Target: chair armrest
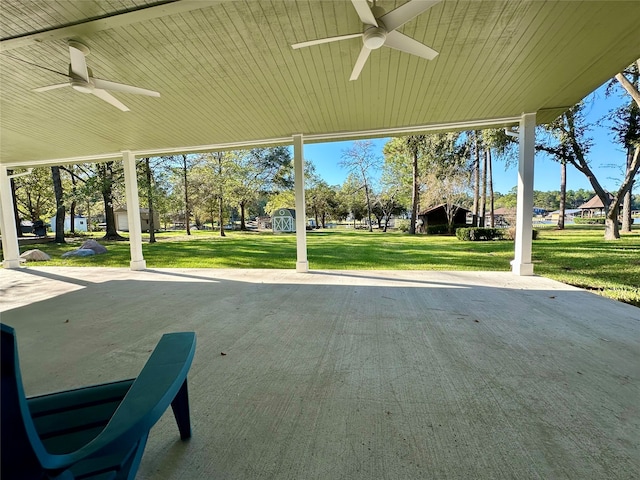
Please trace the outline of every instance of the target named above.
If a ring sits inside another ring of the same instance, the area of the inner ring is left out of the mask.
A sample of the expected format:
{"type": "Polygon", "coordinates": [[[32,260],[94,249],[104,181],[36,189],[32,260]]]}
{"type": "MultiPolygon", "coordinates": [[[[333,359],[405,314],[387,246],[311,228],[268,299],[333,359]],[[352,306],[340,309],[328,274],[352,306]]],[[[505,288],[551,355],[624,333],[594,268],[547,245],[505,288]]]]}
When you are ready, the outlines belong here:
{"type": "Polygon", "coordinates": [[[61,455],[48,455],[40,460],[44,468],[52,470],[65,470],[80,461],[112,453],[127,443],[131,444],[144,436],[166,411],[185,381],[194,356],[196,339],[194,332],[164,334],[150,357],[103,431],[93,440],[83,447],[72,453],[61,455]]]}

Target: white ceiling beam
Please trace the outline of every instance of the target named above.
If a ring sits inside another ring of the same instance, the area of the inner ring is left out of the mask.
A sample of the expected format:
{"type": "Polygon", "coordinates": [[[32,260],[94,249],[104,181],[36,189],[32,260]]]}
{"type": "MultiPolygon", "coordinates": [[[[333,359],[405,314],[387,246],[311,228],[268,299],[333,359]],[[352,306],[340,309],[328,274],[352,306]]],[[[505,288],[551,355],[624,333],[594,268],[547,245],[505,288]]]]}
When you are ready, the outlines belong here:
{"type": "Polygon", "coordinates": [[[72,38],[114,28],[147,21],[169,15],[183,13],[208,7],[221,0],[169,0],[164,2],[122,13],[117,13],[97,19],[87,20],[72,24],[19,36],[0,41],[0,52],[6,51],[42,42],[72,38]]]}
{"type": "MultiPolygon", "coordinates": [[[[462,122],[455,122],[397,128],[380,129],[349,132],[336,132],[324,134],[304,135],[305,143],[315,143],[399,136],[403,136],[420,133],[470,130],[511,126],[520,123],[521,116],[462,122]]],[[[201,145],[159,149],[131,150],[136,157],[153,157],[177,154],[195,153],[236,150],[273,145],[285,145],[294,143],[291,136],[275,138],[225,143],[201,145]]],[[[0,164],[8,168],[17,167],[22,168],[29,167],[86,163],[96,163],[114,160],[123,158],[120,151],[93,156],[84,156],[64,158],[33,160],[23,160],[11,162],[0,162],[0,164]]]]}

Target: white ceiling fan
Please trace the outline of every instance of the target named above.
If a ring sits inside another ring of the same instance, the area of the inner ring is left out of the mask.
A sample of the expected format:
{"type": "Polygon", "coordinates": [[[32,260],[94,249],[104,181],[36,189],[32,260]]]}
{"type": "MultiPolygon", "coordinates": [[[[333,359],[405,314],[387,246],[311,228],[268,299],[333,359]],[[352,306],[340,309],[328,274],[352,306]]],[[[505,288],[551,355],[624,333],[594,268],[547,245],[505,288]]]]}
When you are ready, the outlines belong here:
{"type": "Polygon", "coordinates": [[[70,56],[70,61],[68,77],[68,81],[64,83],[46,86],[34,89],[35,92],[41,92],[69,86],[78,92],[92,94],[122,111],[128,111],[130,109],[107,91],[112,91],[156,97],[160,97],[160,92],[145,89],[133,86],[95,78],[91,70],[87,67],[86,58],[89,53],[89,48],[83,44],[77,41],[69,41],[68,44],[70,56]]]}
{"type": "Polygon", "coordinates": [[[292,48],[296,49],[326,43],[344,40],[359,37],[363,37],[363,45],[349,80],[357,80],[372,50],[385,46],[430,60],[437,56],[438,52],[427,46],[395,30],[443,0],[411,0],[399,7],[387,13],[373,1],[373,6],[369,7],[367,0],[351,0],[364,26],[363,32],[319,39],[293,44],[292,48]]]}

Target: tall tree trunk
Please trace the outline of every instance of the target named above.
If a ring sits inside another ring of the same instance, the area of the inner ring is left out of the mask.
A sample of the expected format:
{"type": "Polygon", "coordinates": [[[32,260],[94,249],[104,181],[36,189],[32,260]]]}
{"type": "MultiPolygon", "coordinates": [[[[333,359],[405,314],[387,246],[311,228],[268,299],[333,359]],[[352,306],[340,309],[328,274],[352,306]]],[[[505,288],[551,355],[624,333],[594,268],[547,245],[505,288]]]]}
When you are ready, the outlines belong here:
{"type": "Polygon", "coordinates": [[[564,160],[560,162],[560,196],[559,215],[557,227],[558,230],[563,230],[565,227],[566,198],[566,163],[564,160]]]}
{"type": "Polygon", "coordinates": [[[481,193],[479,208],[479,227],[485,227],[486,211],[487,183],[487,156],[485,151],[481,161],[482,178],[481,193]]]}
{"type": "MultiPolygon", "coordinates": [[[[17,234],[18,237],[23,237],[23,234],[21,226],[21,222],[17,204],[17,199],[14,178],[10,178],[10,184],[13,206],[13,211],[17,234]]],[[[13,170],[7,168],[7,175],[13,175],[13,170]]]]}
{"type": "Polygon", "coordinates": [[[620,238],[618,219],[619,213],[619,205],[615,203],[615,199],[611,204],[605,207],[606,214],[605,221],[605,229],[604,240],[615,240],[620,238]]]}
{"type": "Polygon", "coordinates": [[[116,224],[113,203],[113,195],[112,191],[113,179],[113,162],[108,162],[104,163],[98,164],[98,169],[101,181],[101,192],[103,199],[105,211],[106,232],[102,239],[105,240],[112,240],[121,241],[126,239],[118,234],[116,224]]]}
{"type": "Polygon", "coordinates": [[[182,154],[183,168],[183,175],[184,191],[185,213],[185,219],[186,231],[187,235],[191,235],[190,224],[190,220],[189,199],[188,195],[187,160],[187,155],[182,154]]]}
{"type": "Polygon", "coordinates": [[[242,231],[246,231],[245,218],[245,210],[246,202],[247,201],[243,200],[239,202],[240,216],[240,230],[242,231]]]}
{"type": "Polygon", "coordinates": [[[474,192],[472,212],[473,219],[471,224],[474,226],[480,226],[479,221],[480,181],[480,156],[478,146],[478,131],[473,131],[473,144],[474,156],[473,165],[474,187],[474,192]]]}
{"type": "Polygon", "coordinates": [[[63,192],[60,174],[60,167],[54,165],[51,169],[56,205],[56,218],[55,241],[57,243],[65,243],[64,232],[65,209],[63,201],[63,192]]]}
{"type": "Polygon", "coordinates": [[[145,172],[147,183],[147,199],[149,210],[149,243],[156,243],[155,232],[154,210],[153,199],[153,192],[152,175],[150,165],[150,160],[147,156],[145,159],[145,172]]]}
{"type": "Polygon", "coordinates": [[[493,186],[492,163],[492,153],[490,148],[487,148],[487,152],[488,182],[489,191],[490,213],[490,227],[493,228],[495,227],[494,202],[494,190],[493,186]]]}
{"type": "Polygon", "coordinates": [[[223,199],[221,195],[219,198],[219,212],[218,210],[219,232],[221,237],[225,237],[226,236],[224,228],[223,203],[223,199]]]}
{"type": "Polygon", "coordinates": [[[416,231],[416,226],[418,209],[419,195],[419,191],[418,178],[419,174],[418,167],[418,148],[414,146],[412,154],[413,153],[412,173],[413,177],[412,186],[412,201],[411,216],[409,230],[409,234],[415,235],[416,231]]]}
{"type": "Polygon", "coordinates": [[[77,203],[75,199],[76,197],[76,186],[77,180],[74,174],[71,175],[72,187],[72,199],[70,207],[70,229],[72,234],[75,234],[75,223],[76,211],[77,203]]]}
{"type": "MultiPolygon", "coordinates": [[[[629,233],[632,231],[632,227],[633,221],[631,203],[632,205],[632,191],[634,183],[632,179],[629,189],[623,198],[623,202],[622,223],[621,232],[629,233]]],[[[629,172],[633,160],[634,150],[631,146],[627,146],[627,151],[626,168],[629,172]]]]}
{"type": "Polygon", "coordinates": [[[365,181],[364,188],[365,186],[365,195],[367,203],[368,219],[368,228],[369,232],[373,232],[372,225],[372,221],[371,204],[369,196],[369,192],[368,185],[365,181]]]}

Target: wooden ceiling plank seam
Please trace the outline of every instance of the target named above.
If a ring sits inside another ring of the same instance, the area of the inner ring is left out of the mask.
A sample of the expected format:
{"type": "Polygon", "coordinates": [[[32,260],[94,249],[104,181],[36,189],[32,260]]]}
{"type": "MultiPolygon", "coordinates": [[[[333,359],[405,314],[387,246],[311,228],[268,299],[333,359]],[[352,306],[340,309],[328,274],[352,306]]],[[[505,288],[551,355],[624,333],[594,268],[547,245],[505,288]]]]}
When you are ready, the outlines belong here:
{"type": "MultiPolygon", "coordinates": [[[[391,123],[398,123],[397,116],[402,112],[411,110],[410,117],[415,117],[416,98],[419,94],[415,85],[421,83],[424,73],[429,67],[431,61],[413,56],[409,56],[404,64],[405,75],[399,75],[399,71],[390,64],[389,71],[393,70],[395,74],[393,79],[388,75],[388,86],[396,86],[398,77],[404,78],[403,91],[405,92],[403,98],[405,100],[398,105],[391,105],[390,116],[396,111],[396,118],[391,119],[391,123]],[[409,72],[417,68],[423,75],[409,74],[409,72]],[[416,65],[413,69],[409,67],[411,64],[416,65]]],[[[398,31],[410,37],[415,39],[418,24],[431,25],[434,8],[439,8],[438,4],[434,6],[411,21],[401,27],[398,31]]],[[[433,42],[423,38],[415,40],[426,43],[430,46],[433,42]]],[[[394,51],[392,49],[392,53],[402,55],[410,55],[405,53],[394,51]]],[[[395,65],[401,64],[396,57],[395,65]]],[[[425,31],[430,30],[426,26],[425,31]]]]}
{"type": "MultiPolygon", "coordinates": [[[[225,100],[225,105],[232,105],[234,97],[241,97],[240,92],[236,83],[234,82],[226,82],[225,88],[219,88],[219,91],[223,93],[225,100]],[[235,94],[229,94],[228,91],[232,89],[235,94]]],[[[213,55],[221,59],[225,58],[224,57],[223,52],[220,51],[218,45],[211,41],[210,45],[215,47],[217,51],[213,52],[213,55]]],[[[206,16],[205,20],[209,25],[210,29],[213,30],[214,26],[210,22],[209,18],[206,16]]],[[[241,126],[233,122],[234,127],[232,128],[237,129],[241,126]]]]}
{"type": "MultiPolygon", "coordinates": [[[[441,79],[444,74],[448,69],[447,67],[450,53],[445,51],[440,53],[432,62],[438,62],[437,67],[431,77],[432,84],[436,86],[440,85],[441,79]],[[442,59],[443,54],[444,52],[444,60],[442,59]]],[[[432,96],[428,97],[424,95],[418,111],[425,111],[424,103],[426,98],[429,98],[429,111],[434,112],[440,112],[434,106],[438,104],[440,92],[434,91],[432,96]]],[[[456,11],[463,9],[464,12],[468,9],[468,5],[457,2],[451,6],[445,2],[442,11],[443,18],[447,8],[452,12],[451,17],[453,17],[456,11]]],[[[445,23],[446,27],[444,38],[449,38],[452,25],[453,23],[439,22],[438,30],[440,30],[440,24],[445,23]]],[[[443,46],[439,47],[442,51],[443,46]]]]}
{"type": "MultiPolygon", "coordinates": [[[[445,87],[458,95],[452,103],[457,110],[461,105],[468,105],[467,98],[471,92],[476,92],[475,85],[480,84],[478,72],[466,73],[471,71],[467,69],[469,66],[467,61],[461,63],[460,67],[450,76],[454,78],[455,83],[446,85],[445,87]]],[[[463,25],[470,25],[466,30],[467,33],[462,42],[456,37],[456,43],[462,44],[462,49],[467,48],[470,55],[474,53],[477,43],[476,39],[484,34],[483,30],[479,27],[474,31],[472,37],[472,31],[479,17],[483,12],[483,5],[479,4],[469,4],[470,8],[465,11],[463,25]],[[470,44],[472,47],[465,47],[470,44]]],[[[445,88],[438,97],[435,108],[438,112],[448,96],[448,92],[445,88]]],[[[503,2],[501,3],[492,3],[488,8],[493,9],[497,8],[504,9],[507,4],[503,2]]],[[[473,95],[471,102],[476,101],[480,95],[473,95]]],[[[483,59],[482,64],[487,71],[487,61],[483,59]]],[[[487,52],[485,59],[492,53],[487,52]]],[[[457,56],[452,51],[451,56],[457,56]]],[[[490,72],[492,76],[496,72],[490,72]]]]}
{"type": "MultiPolygon", "coordinates": [[[[514,73],[510,82],[502,78],[502,88],[499,89],[504,93],[502,97],[504,101],[513,95],[517,95],[521,90],[523,85],[529,84],[536,84],[535,80],[544,76],[540,69],[534,68],[524,69],[524,66],[518,74],[518,69],[514,69],[512,63],[509,67],[514,73]]],[[[539,21],[540,28],[545,28],[544,33],[541,37],[548,43],[563,44],[564,41],[571,41],[572,38],[565,28],[559,28],[553,32],[560,35],[560,37],[548,34],[552,28],[552,22],[547,22],[546,18],[561,18],[561,12],[549,10],[548,14],[545,18],[539,21]],[[561,38],[561,41],[556,40],[561,38]]],[[[544,52],[537,44],[533,51],[538,50],[537,55],[531,56],[532,60],[531,64],[538,65],[540,61],[549,57],[544,52]]],[[[566,3],[558,2],[557,7],[563,6],[566,12],[569,6],[566,3]]],[[[601,15],[597,12],[593,12],[589,19],[595,19],[601,15]]],[[[592,20],[588,20],[584,23],[589,24],[592,20]]],[[[574,15],[569,16],[574,17],[574,15]]]]}
{"type": "MultiPolygon", "coordinates": [[[[251,46],[247,44],[245,32],[241,32],[234,26],[233,31],[226,29],[230,37],[236,45],[243,45],[245,49],[251,56],[252,63],[251,64],[244,55],[245,72],[242,91],[249,100],[248,105],[250,107],[265,101],[268,97],[268,93],[261,84],[262,92],[256,87],[260,84],[253,83],[248,89],[246,79],[255,77],[253,64],[258,60],[255,56],[251,54],[251,46]]],[[[239,3],[232,2],[228,7],[232,8],[234,14],[238,15],[237,7],[239,3]]],[[[225,7],[225,12],[229,17],[229,24],[233,24],[233,15],[225,7]]],[[[267,119],[260,119],[264,122],[267,119]]],[[[254,120],[256,118],[254,111],[254,120]]],[[[248,110],[256,110],[252,108],[248,110]]],[[[245,129],[248,127],[245,125],[245,129]]]]}
{"type": "MultiPolygon", "coordinates": [[[[513,76],[502,75],[502,72],[511,72],[517,63],[522,63],[522,53],[506,53],[503,55],[493,55],[493,58],[502,58],[506,59],[494,68],[490,68],[485,70],[484,78],[479,78],[481,87],[485,78],[497,78],[502,87],[495,90],[502,92],[501,99],[490,98],[488,91],[481,90],[478,95],[471,100],[471,104],[470,111],[474,112],[478,110],[483,103],[490,99],[494,102],[498,103],[505,98],[505,89],[512,85],[518,88],[522,88],[522,84],[516,82],[513,76]]],[[[503,47],[500,51],[519,52],[523,52],[523,45],[531,45],[531,38],[539,28],[540,21],[533,22],[527,15],[522,15],[519,23],[520,27],[515,30],[521,33],[518,38],[503,47]]],[[[534,15],[536,19],[540,19],[541,12],[546,12],[545,18],[549,18],[553,13],[553,8],[544,9],[544,5],[551,5],[547,4],[532,2],[526,4],[527,8],[531,9],[537,6],[539,11],[534,15]]]]}
{"type": "MultiPolygon", "coordinates": [[[[486,34],[486,38],[484,42],[479,42],[476,40],[470,42],[471,30],[470,28],[465,43],[471,43],[474,45],[467,49],[467,54],[465,60],[461,63],[461,67],[454,77],[454,85],[453,90],[459,95],[457,99],[460,104],[465,104],[470,101],[469,97],[473,95],[474,88],[468,88],[471,81],[473,83],[476,78],[474,72],[478,71],[477,66],[483,62],[485,57],[493,58],[492,51],[488,48],[489,39],[493,37],[494,32],[498,27],[500,18],[504,16],[507,9],[507,4],[503,2],[496,19],[491,24],[491,29],[488,33],[482,32],[480,35],[486,34]]],[[[479,23],[481,10],[476,9],[473,19],[469,22],[471,25],[479,23]]],[[[470,100],[475,100],[472,96],[470,100]]]]}
{"type": "MultiPolygon", "coordinates": [[[[297,90],[296,95],[292,95],[292,101],[295,105],[296,111],[297,118],[302,118],[302,108],[300,108],[301,104],[307,99],[308,93],[308,88],[303,81],[303,72],[298,65],[306,66],[301,58],[301,52],[295,52],[291,49],[291,64],[289,68],[289,74],[290,78],[297,77],[299,81],[296,83],[300,86],[297,90]]],[[[302,20],[299,9],[291,9],[285,8],[286,17],[288,23],[291,27],[292,33],[292,39],[296,38],[296,30],[302,26],[302,20]]],[[[300,129],[305,129],[308,121],[306,117],[300,125],[300,129]]]]}
{"type": "MultiPolygon", "coordinates": [[[[274,79],[282,79],[282,73],[279,68],[266,62],[264,55],[257,55],[256,64],[259,61],[263,63],[262,69],[269,70],[270,73],[269,78],[272,80],[263,82],[264,87],[264,95],[269,99],[270,103],[275,110],[279,109],[282,110],[283,103],[282,98],[283,96],[281,92],[276,90],[276,86],[281,83],[274,79]]],[[[277,45],[277,40],[271,29],[266,28],[266,13],[260,9],[265,18],[265,23],[261,19],[256,17],[256,10],[260,7],[260,3],[257,2],[252,4],[251,14],[256,24],[258,25],[262,24],[262,27],[257,29],[260,33],[260,38],[257,40],[266,46],[272,45],[280,51],[277,45]],[[266,35],[267,30],[272,34],[270,38],[266,35]]],[[[269,121],[267,118],[265,121],[269,121]]]]}
{"type": "MultiPolygon", "coordinates": [[[[603,51],[598,57],[594,57],[590,64],[585,66],[581,71],[576,72],[573,76],[575,80],[568,82],[561,90],[566,90],[567,86],[575,83],[576,81],[585,77],[585,72],[591,68],[600,60],[604,58],[610,58],[619,50],[617,49],[603,51]]],[[[637,21],[629,20],[630,27],[628,31],[629,45],[633,45],[637,38],[637,30],[635,28],[640,20],[640,4],[635,4],[637,21]]],[[[556,90],[553,95],[542,101],[543,107],[548,109],[557,107],[563,105],[551,105],[548,103],[560,93],[556,90]]],[[[593,14],[591,18],[594,21],[607,17],[603,13],[612,6],[603,6],[602,12],[593,14]]],[[[590,92],[594,90],[604,82],[607,82],[613,75],[610,78],[604,79],[602,83],[593,84],[586,89],[585,96],[590,92]]],[[[616,25],[616,32],[625,31],[616,25]]],[[[638,49],[638,56],[640,56],[640,49],[638,49]]],[[[570,38],[567,34],[564,38],[570,38]]],[[[631,15],[628,18],[633,19],[631,15]]]]}
{"type": "MultiPolygon", "coordinates": [[[[513,73],[509,82],[504,81],[501,90],[503,93],[501,101],[506,102],[515,92],[516,96],[521,90],[522,86],[528,83],[534,83],[531,80],[536,77],[538,69],[518,71],[514,64],[510,64],[509,68],[513,73]]],[[[547,18],[556,18],[560,17],[562,12],[549,10],[547,16],[542,19],[537,21],[539,32],[541,28],[546,28],[544,37],[548,37],[553,38],[553,43],[557,43],[555,34],[559,31],[553,28],[552,22],[547,22],[547,18]]],[[[538,65],[540,60],[544,60],[545,56],[534,52],[539,51],[539,44],[531,47],[528,57],[532,63],[538,65]]],[[[547,40],[548,44],[552,40],[547,40]]],[[[522,68],[522,63],[519,67],[522,68]]],[[[558,30],[562,32],[562,29],[558,30]]]]}
{"type": "MultiPolygon", "coordinates": [[[[202,102],[198,101],[197,102],[197,106],[193,106],[194,111],[200,111],[203,106],[202,107],[202,102]]],[[[199,114],[199,117],[205,117],[205,116],[207,112],[203,112],[199,114]]],[[[232,102],[231,101],[231,97],[229,97],[228,103],[232,102]]],[[[202,85],[198,85],[200,86],[196,86],[197,89],[199,87],[202,88],[202,85]]],[[[182,73],[182,76],[189,73],[188,72],[186,73],[182,73]]],[[[235,87],[235,83],[230,84],[234,85],[234,89],[235,87]]],[[[186,96],[190,97],[193,95],[188,95],[186,96]]],[[[219,92],[222,89],[218,89],[219,92]]]]}
{"type": "MultiPolygon", "coordinates": [[[[304,93],[299,86],[303,83],[298,69],[294,68],[295,64],[292,53],[293,49],[284,41],[279,49],[281,55],[285,58],[291,59],[286,63],[285,70],[281,72],[280,79],[281,82],[287,82],[287,79],[297,77],[292,85],[287,85],[289,88],[282,94],[288,101],[287,105],[291,107],[287,113],[295,118],[295,123],[299,124],[304,121],[299,108],[299,102],[304,93]]],[[[274,33],[274,35],[286,40],[287,36],[284,30],[283,21],[284,15],[288,20],[287,9],[278,11],[278,21],[274,24],[280,30],[274,33]]],[[[270,26],[273,30],[274,25],[270,26]]]]}

